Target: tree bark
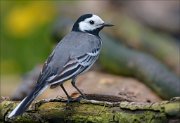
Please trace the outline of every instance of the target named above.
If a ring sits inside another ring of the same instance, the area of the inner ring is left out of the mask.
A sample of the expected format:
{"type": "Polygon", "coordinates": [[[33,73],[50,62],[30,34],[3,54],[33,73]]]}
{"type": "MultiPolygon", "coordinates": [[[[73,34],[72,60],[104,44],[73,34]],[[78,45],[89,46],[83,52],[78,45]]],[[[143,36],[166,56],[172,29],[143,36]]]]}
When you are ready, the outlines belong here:
{"type": "Polygon", "coordinates": [[[7,118],[8,114],[14,109],[17,104],[17,102],[6,100],[1,99],[0,108],[1,113],[0,118],[0,122],[31,122],[29,123],[36,122],[61,122],[63,123],[68,122],[82,123],[86,122],[91,123],[132,123],[136,122],[161,123],[176,122],[180,122],[180,97],[173,98],[169,101],[164,101],[155,103],[141,102],[132,102],[129,100],[107,95],[86,95],[87,99],[78,98],[79,100],[75,100],[72,102],[67,104],[65,100],[57,98],[55,99],[51,99],[41,100],[32,104],[29,109],[20,116],[10,119],[7,118]],[[88,100],[93,99],[95,100],[88,100]]]}

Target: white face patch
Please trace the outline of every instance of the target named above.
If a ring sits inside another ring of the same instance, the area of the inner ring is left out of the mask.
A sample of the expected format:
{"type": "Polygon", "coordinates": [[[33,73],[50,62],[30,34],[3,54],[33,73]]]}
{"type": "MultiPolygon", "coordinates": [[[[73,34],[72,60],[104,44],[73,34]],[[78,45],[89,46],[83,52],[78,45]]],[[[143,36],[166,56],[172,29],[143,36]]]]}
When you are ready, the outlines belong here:
{"type": "Polygon", "coordinates": [[[96,29],[102,26],[101,24],[105,23],[104,22],[99,16],[95,15],[94,15],[90,18],[88,18],[83,21],[79,23],[79,30],[83,31],[83,32],[87,31],[91,31],[96,29]],[[95,22],[91,24],[90,21],[91,21],[95,22]]]}

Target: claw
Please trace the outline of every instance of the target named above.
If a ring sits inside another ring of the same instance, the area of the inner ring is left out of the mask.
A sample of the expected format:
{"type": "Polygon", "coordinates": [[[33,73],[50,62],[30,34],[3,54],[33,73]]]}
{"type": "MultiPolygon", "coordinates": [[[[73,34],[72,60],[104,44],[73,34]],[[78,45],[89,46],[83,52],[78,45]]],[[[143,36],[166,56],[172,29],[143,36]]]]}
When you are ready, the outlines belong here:
{"type": "Polygon", "coordinates": [[[70,97],[68,97],[67,102],[68,105],[71,101],[72,103],[74,99],[70,97]]]}

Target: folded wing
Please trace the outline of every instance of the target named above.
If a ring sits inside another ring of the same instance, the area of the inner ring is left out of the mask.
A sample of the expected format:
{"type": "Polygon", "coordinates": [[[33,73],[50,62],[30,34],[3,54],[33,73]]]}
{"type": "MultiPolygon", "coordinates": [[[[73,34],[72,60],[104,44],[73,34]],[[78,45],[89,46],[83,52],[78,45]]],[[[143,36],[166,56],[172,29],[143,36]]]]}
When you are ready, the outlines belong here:
{"type": "Polygon", "coordinates": [[[67,63],[63,66],[63,70],[58,74],[51,76],[48,80],[49,83],[53,86],[57,85],[55,84],[60,84],[65,81],[77,76],[78,75],[88,70],[93,64],[97,59],[100,51],[100,48],[97,48],[93,50],[92,51],[85,54],[77,57],[73,57],[69,59],[67,63]]]}

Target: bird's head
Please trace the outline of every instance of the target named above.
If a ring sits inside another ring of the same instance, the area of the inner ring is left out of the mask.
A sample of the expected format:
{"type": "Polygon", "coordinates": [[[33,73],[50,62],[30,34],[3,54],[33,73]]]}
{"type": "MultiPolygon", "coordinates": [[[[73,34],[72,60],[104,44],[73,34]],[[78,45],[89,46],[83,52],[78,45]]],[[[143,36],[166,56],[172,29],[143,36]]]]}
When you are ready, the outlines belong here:
{"type": "Polygon", "coordinates": [[[83,15],[80,17],[78,19],[75,23],[72,29],[72,31],[85,32],[95,35],[99,36],[98,35],[100,30],[101,30],[105,27],[113,26],[112,24],[108,24],[103,21],[99,16],[92,14],[87,14],[83,15]]]}

